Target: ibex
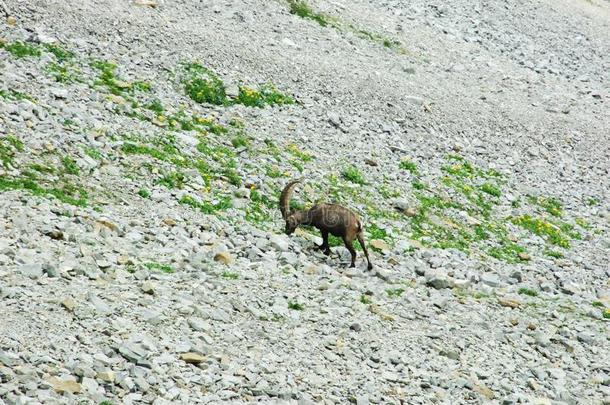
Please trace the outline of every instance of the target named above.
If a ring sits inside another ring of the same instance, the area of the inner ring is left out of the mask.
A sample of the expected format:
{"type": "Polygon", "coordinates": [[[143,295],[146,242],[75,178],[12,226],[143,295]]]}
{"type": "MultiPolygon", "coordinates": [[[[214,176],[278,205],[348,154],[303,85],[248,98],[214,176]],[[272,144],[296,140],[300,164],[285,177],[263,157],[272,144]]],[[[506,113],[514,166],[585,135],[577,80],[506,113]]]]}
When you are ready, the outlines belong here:
{"type": "Polygon", "coordinates": [[[369,271],[373,267],[370,261],[367,249],[364,242],[362,222],[356,214],[350,210],[340,205],[324,203],[315,205],[307,210],[303,210],[291,211],[289,205],[290,197],[292,193],[294,186],[302,180],[298,179],[290,182],[286,185],[281,194],[279,204],[282,215],[286,223],[285,228],[285,233],[290,236],[299,225],[308,225],[313,226],[321,231],[321,235],[323,240],[322,244],[316,247],[323,250],[327,256],[331,253],[328,241],[329,234],[342,238],[345,245],[351,255],[351,267],[355,267],[356,252],[352,244],[356,237],[363,250],[367,260],[369,271]]]}

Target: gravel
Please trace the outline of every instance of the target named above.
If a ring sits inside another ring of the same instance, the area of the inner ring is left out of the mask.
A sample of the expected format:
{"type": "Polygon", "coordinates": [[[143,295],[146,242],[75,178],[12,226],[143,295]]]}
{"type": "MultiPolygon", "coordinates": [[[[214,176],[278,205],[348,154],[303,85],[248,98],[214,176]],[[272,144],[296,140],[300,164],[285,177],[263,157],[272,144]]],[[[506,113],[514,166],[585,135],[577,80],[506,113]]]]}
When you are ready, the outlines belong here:
{"type": "Polygon", "coordinates": [[[310,2],[313,9],[335,17],[339,28],[289,14],[286,3],[253,0],[217,2],[142,0],[123,2],[28,2],[4,0],[9,17],[0,27],[0,44],[21,41],[42,50],[40,56],[19,57],[0,47],[0,300],[0,405],[34,403],[284,403],[537,403],[541,404],[610,403],[610,268],[610,108],[610,4],[604,1],[471,4],[390,1],[310,2]],[[276,204],[277,194],[290,177],[304,177],[293,198],[304,203],[336,199],[360,212],[375,272],[367,272],[362,252],[351,270],[349,252],[338,243],[329,257],[314,248],[321,236],[302,228],[289,237],[276,204]],[[415,233],[426,185],[438,188],[437,198],[446,204],[457,196],[447,187],[449,154],[459,154],[475,167],[499,172],[502,190],[491,212],[449,207],[450,217],[431,211],[419,234],[415,233]],[[228,97],[238,97],[241,85],[256,87],[269,82],[296,100],[293,104],[259,107],[198,104],[186,96],[181,62],[197,60],[224,80],[228,97]],[[435,229],[486,224],[488,214],[506,229],[506,240],[528,248],[503,260],[482,242],[463,250],[431,241],[435,229]],[[521,215],[544,217],[564,233],[579,231],[564,248],[505,219],[521,215]],[[228,132],[201,134],[187,127],[171,128],[181,111],[222,125],[228,132]],[[90,60],[114,61],[116,80],[108,87],[90,60]],[[561,216],[555,216],[543,202],[533,203],[532,196],[553,196],[561,202],[561,216]],[[162,114],[132,102],[139,96],[164,105],[162,114]],[[156,153],[128,153],[130,143],[156,148],[156,153]],[[58,44],[75,54],[63,61],[48,44],[58,44]],[[56,80],[57,64],[78,80],[56,80]],[[126,90],[140,79],[150,83],[151,90],[126,90]],[[344,170],[352,165],[363,177],[350,182],[344,170]],[[38,192],[27,179],[34,179],[52,192],[38,192]],[[383,38],[400,40],[401,46],[383,45],[383,38]],[[202,146],[223,146],[201,153],[202,146]],[[230,149],[231,159],[217,158],[230,149]]]}

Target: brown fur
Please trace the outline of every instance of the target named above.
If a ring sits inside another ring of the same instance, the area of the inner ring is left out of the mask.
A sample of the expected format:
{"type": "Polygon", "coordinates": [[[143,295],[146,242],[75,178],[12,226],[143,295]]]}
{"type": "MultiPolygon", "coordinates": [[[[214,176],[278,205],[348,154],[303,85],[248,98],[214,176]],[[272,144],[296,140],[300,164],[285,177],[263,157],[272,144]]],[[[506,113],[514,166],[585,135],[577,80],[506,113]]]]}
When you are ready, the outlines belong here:
{"type": "Polygon", "coordinates": [[[328,241],[329,234],[342,238],[345,245],[351,255],[351,263],[350,267],[355,267],[356,252],[353,246],[353,241],[357,239],[364,251],[368,265],[367,267],[370,271],[372,268],[367,249],[364,242],[362,222],[356,214],[350,210],[338,204],[326,204],[328,203],[317,204],[308,210],[300,210],[291,212],[289,206],[290,196],[295,185],[302,180],[293,180],[287,184],[281,194],[279,203],[283,218],[286,222],[285,231],[288,235],[292,234],[297,227],[301,225],[310,225],[320,230],[322,235],[323,243],[318,248],[322,249],[327,256],[331,253],[328,241]]]}

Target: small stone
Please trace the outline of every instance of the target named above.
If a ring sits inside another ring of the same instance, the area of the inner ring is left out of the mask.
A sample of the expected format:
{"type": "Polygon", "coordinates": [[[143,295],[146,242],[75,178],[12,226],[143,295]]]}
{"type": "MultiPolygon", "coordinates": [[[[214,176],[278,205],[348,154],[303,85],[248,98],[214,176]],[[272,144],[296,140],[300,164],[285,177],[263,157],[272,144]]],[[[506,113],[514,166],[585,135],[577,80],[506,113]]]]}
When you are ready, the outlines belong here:
{"type": "Polygon", "coordinates": [[[196,318],[190,318],[187,322],[192,329],[196,331],[208,331],[211,329],[211,325],[208,323],[200,319],[196,318]]]}
{"type": "Polygon", "coordinates": [[[57,393],[61,394],[66,392],[74,394],[76,393],[80,393],[81,389],[81,385],[75,381],[71,380],[62,380],[56,377],[52,377],[49,381],[54,389],[57,393]]]}
{"type": "Polygon", "coordinates": [[[440,269],[429,269],[425,271],[424,276],[426,280],[426,284],[427,284],[437,289],[451,288],[453,284],[449,277],[446,274],[444,270],[440,269]]]}
{"type": "Polygon", "coordinates": [[[93,305],[95,309],[99,314],[106,315],[112,313],[112,309],[102,300],[94,294],[90,292],[89,297],[89,302],[93,305]]]}
{"type": "Polygon", "coordinates": [[[368,158],[364,160],[365,164],[375,167],[378,166],[378,162],[374,160],[368,158]]]}
{"type": "Polygon", "coordinates": [[[142,291],[147,294],[154,295],[155,291],[154,289],[154,285],[149,281],[147,281],[143,283],[141,287],[142,291]]]}
{"type": "Polygon", "coordinates": [[[498,275],[493,273],[483,273],[480,278],[481,282],[491,287],[496,287],[500,285],[500,279],[498,275]]]}
{"type": "Polygon", "coordinates": [[[222,251],[215,254],[214,259],[216,261],[227,265],[233,262],[233,259],[230,253],[225,251],[222,251]]]}
{"type": "Polygon", "coordinates": [[[197,353],[191,352],[187,352],[189,353],[183,353],[180,355],[180,359],[190,364],[197,364],[201,363],[205,361],[205,357],[197,353]]]}
{"type": "Polygon", "coordinates": [[[358,323],[353,323],[350,327],[350,329],[356,332],[362,331],[361,330],[361,325],[358,323]]]}
{"type": "Polygon", "coordinates": [[[32,279],[36,279],[42,276],[43,274],[43,270],[42,265],[37,263],[32,263],[34,264],[26,264],[19,267],[18,271],[25,276],[26,276],[32,279]]]}
{"type": "Polygon", "coordinates": [[[528,261],[531,260],[531,256],[528,253],[524,252],[520,252],[518,255],[519,258],[524,261],[528,261]]]}
{"type": "Polygon", "coordinates": [[[297,48],[297,44],[288,38],[284,38],[283,40],[282,38],[282,43],[288,46],[297,48]]]}
{"type": "Polygon", "coordinates": [[[75,307],[75,301],[71,298],[69,297],[62,300],[61,304],[64,308],[70,312],[74,312],[73,311],[75,307]]]}
{"type": "Polygon", "coordinates": [[[388,243],[383,240],[379,239],[374,239],[369,242],[369,243],[372,247],[379,250],[383,252],[388,252],[391,248],[388,243]]]}
{"type": "Polygon", "coordinates": [[[473,390],[478,393],[490,400],[494,399],[495,395],[493,391],[488,387],[484,385],[480,384],[476,384],[473,386],[473,390]]]}
{"type": "Polygon", "coordinates": [[[498,297],[498,302],[501,306],[513,308],[513,309],[518,308],[521,304],[521,303],[518,299],[514,298],[506,297],[498,297]]]}
{"type": "Polygon", "coordinates": [[[512,318],[510,321],[511,325],[513,326],[517,326],[519,324],[519,320],[515,318],[512,318]]]}
{"type": "Polygon", "coordinates": [[[281,235],[272,235],[270,238],[270,242],[273,247],[277,250],[284,252],[289,250],[289,243],[286,237],[281,235]]]}
{"type": "Polygon", "coordinates": [[[8,16],[6,19],[6,21],[7,25],[11,26],[15,26],[17,21],[14,16],[8,16]]]}
{"type": "Polygon", "coordinates": [[[113,371],[109,370],[105,370],[97,373],[96,378],[102,381],[109,383],[113,383],[115,380],[115,374],[113,371]]]}

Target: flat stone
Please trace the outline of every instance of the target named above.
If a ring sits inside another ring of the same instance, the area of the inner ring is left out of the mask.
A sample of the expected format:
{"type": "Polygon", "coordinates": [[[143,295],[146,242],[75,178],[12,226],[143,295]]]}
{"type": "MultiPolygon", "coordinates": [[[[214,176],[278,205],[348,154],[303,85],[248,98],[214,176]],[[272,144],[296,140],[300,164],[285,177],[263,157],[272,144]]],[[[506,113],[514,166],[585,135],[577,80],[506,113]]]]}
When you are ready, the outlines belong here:
{"type": "Polygon", "coordinates": [[[43,268],[41,264],[35,263],[31,263],[33,264],[25,264],[21,266],[18,268],[18,272],[32,279],[36,279],[41,277],[43,274],[43,268]]]}
{"type": "Polygon", "coordinates": [[[73,394],[81,392],[81,385],[75,381],[71,380],[62,380],[56,377],[51,377],[49,381],[56,393],[62,394],[67,392],[73,394]]]}
{"type": "Polygon", "coordinates": [[[115,380],[115,374],[113,371],[109,370],[105,370],[97,373],[96,378],[102,381],[109,383],[113,383],[115,380]]]}
{"type": "Polygon", "coordinates": [[[187,352],[189,353],[184,353],[180,354],[180,359],[190,364],[198,364],[203,362],[206,358],[203,356],[197,353],[191,352],[187,352]]]}

